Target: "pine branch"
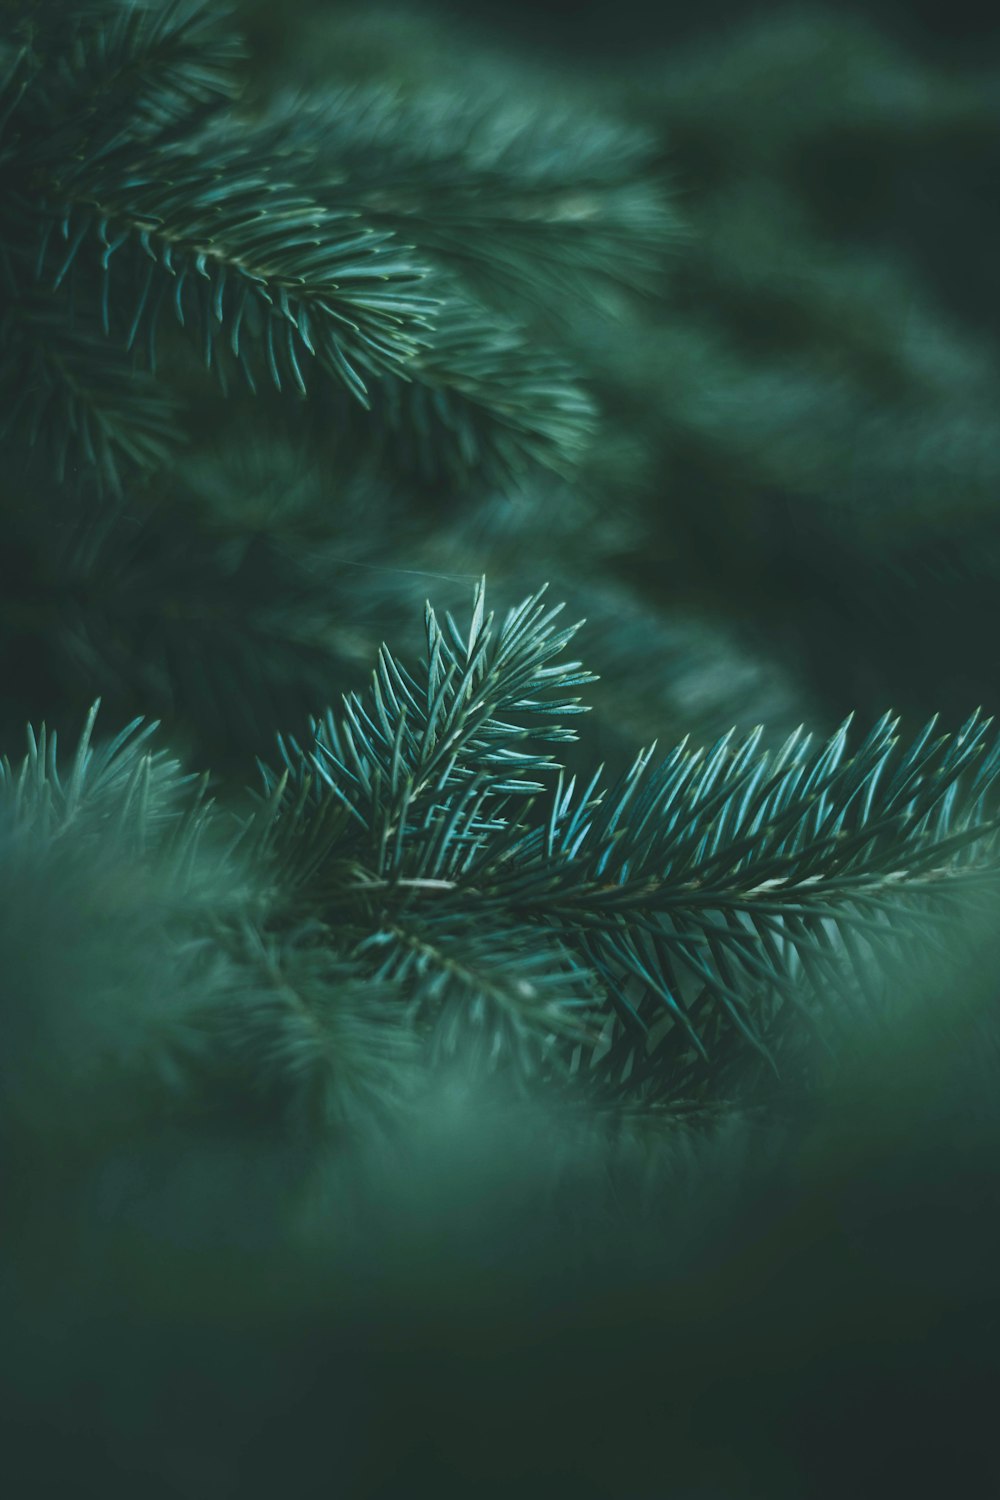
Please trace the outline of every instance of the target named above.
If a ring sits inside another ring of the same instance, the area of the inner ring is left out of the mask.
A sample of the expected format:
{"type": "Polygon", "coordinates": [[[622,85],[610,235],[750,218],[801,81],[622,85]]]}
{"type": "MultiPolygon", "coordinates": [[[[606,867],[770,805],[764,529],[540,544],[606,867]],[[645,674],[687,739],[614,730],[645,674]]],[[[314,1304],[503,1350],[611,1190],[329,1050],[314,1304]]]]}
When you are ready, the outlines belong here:
{"type": "MultiPolygon", "coordinates": [[[[163,12],[104,10],[66,35],[47,34],[48,51],[24,49],[11,63],[5,87],[7,126],[1,165],[7,181],[8,289],[13,300],[52,292],[52,308],[71,306],[119,348],[156,371],[164,312],[195,337],[204,361],[228,389],[231,368],[238,365],[253,392],[263,375],[276,389],[306,394],[309,364],[318,364],[337,389],[378,408],[398,461],[435,483],[476,474],[488,483],[506,484],[533,463],[563,470],[577,464],[593,426],[593,408],[565,360],[537,348],[514,323],[475,304],[460,284],[436,273],[361,208],[356,194],[317,198],[315,162],[308,153],[283,148],[280,132],[223,110],[205,131],[198,112],[227,103],[223,82],[239,53],[228,32],[198,7],[170,6],[163,12]],[[106,87],[121,105],[117,116],[101,91],[106,87]],[[29,292],[32,273],[42,285],[29,292]]],[[[528,152],[519,170],[530,176],[528,152]]]]}
{"type": "Polygon", "coordinates": [[[90,6],[75,5],[69,16],[65,8],[30,25],[30,51],[39,68],[36,109],[58,123],[39,148],[52,161],[62,159],[68,146],[87,154],[125,134],[134,139],[146,134],[161,139],[175,126],[191,127],[237,99],[242,89],[237,67],[247,55],[242,39],[231,23],[232,7],[207,0],[102,0],[90,6]]]}
{"type": "Polygon", "coordinates": [[[53,1140],[60,1164],[89,1154],[98,1160],[141,1121],[178,1108],[211,1048],[203,1017],[226,992],[228,969],[218,945],[207,940],[214,927],[231,920],[249,904],[246,872],[226,862],[213,826],[203,778],[187,776],[169,753],[149,747],[155,725],[130,724],[107,743],[93,741],[96,704],[69,759],[60,757],[55,733],[28,731],[28,753],[18,765],[0,761],[0,997],[6,1043],[0,1068],[0,1146],[28,1131],[33,1162],[40,1144],[53,1140]]]}
{"type": "Polygon", "coordinates": [[[284,837],[283,807],[323,804],[329,798],[342,809],[349,838],[367,850],[374,879],[391,882],[414,862],[435,865],[455,855],[459,843],[473,846],[480,832],[490,826],[491,809],[507,797],[542,790],[530,774],[551,769],[551,756],[520,747],[528,740],[557,743],[575,739],[575,732],[550,718],[583,711],[567,690],[591,680],[576,661],[552,663],[573,637],[576,628],[556,629],[560,607],[546,609],[539,594],[525,601],[498,625],[493,614],[485,614],[485,581],[478,587],[470,628],[463,633],[449,614],[441,623],[429,605],[426,612],[427,659],[414,677],[383,648],[369,695],[346,695],[340,720],[331,712],[312,724],[313,746],[305,752],[294,739],[278,740],[286,770],[279,776],[265,768],[267,836],[284,837]],[[404,839],[416,819],[423,825],[415,841],[404,839]]]}
{"type": "Polygon", "coordinates": [[[373,1116],[386,1120],[399,1113],[417,1079],[421,1054],[417,1031],[404,1024],[395,988],[380,986],[330,950],[328,932],[316,923],[278,936],[246,922],[227,942],[235,964],[228,999],[207,1017],[210,1034],[223,1063],[243,1095],[254,1100],[269,1118],[276,1110],[293,1130],[324,1138],[355,1131],[373,1116]]]}
{"type": "Polygon", "coordinates": [[[136,850],[173,848],[182,866],[189,849],[201,839],[206,811],[203,805],[205,779],[183,773],[179,763],[165,750],[152,750],[147,746],[158,725],[135,719],[108,743],[92,743],[99,702],[90,709],[68,772],[60,773],[57,735],[42,727],[38,735],[28,726],[28,753],[15,769],[6,755],[0,761],[0,799],[9,829],[41,840],[56,840],[69,830],[93,837],[107,831],[136,850]]]}
{"type": "Polygon", "coordinates": [[[391,435],[393,460],[403,472],[415,472],[431,482],[466,482],[471,475],[502,487],[521,477],[533,463],[560,473],[577,467],[596,428],[596,409],[568,360],[539,347],[526,332],[454,294],[444,297],[429,345],[417,353],[407,370],[408,380],[387,376],[375,394],[376,415],[382,415],[391,435]]]}
{"type": "Polygon", "coordinates": [[[591,1016],[598,1002],[591,973],[554,937],[544,943],[537,928],[492,926],[485,930],[475,922],[463,922],[458,914],[447,924],[424,920],[417,910],[396,913],[378,932],[358,943],[357,956],[364,963],[377,963],[372,979],[403,992],[410,1022],[427,1035],[432,1064],[457,1058],[470,1072],[512,1068],[521,1081],[535,1078],[544,1070],[551,1071],[554,1044],[595,1042],[596,1034],[591,1016]]]}
{"type": "MultiPolygon", "coordinates": [[[[553,937],[603,998],[610,1029],[578,1055],[577,1065],[605,1085],[658,1095],[696,1096],[757,1058],[774,1071],[783,1055],[795,1063],[806,1036],[841,1045],[851,1006],[887,1007],[883,977],[899,966],[904,948],[934,932],[955,894],[995,888],[1000,869],[993,787],[1000,770],[1000,745],[987,745],[988,724],[974,716],[956,736],[937,734],[933,722],[907,747],[887,715],[852,753],[846,724],[826,746],[797,731],[776,754],[760,750],[761,731],[736,744],[731,733],[706,752],[680,746],[658,767],[646,751],[616,785],[603,787],[599,771],[582,792],[562,781],[541,817],[535,807],[544,785],[525,776],[545,764],[517,749],[527,730],[499,716],[531,706],[541,680],[561,687],[586,680],[577,663],[547,665],[570,633],[556,637],[536,598],[512,613],[507,626],[524,665],[510,680],[511,652],[490,650],[480,590],[468,639],[449,620],[447,634],[430,613],[427,663],[415,679],[384,654],[369,700],[345,699],[343,714],[317,723],[312,748],[283,743],[284,775],[265,772],[268,799],[245,833],[279,873],[290,900],[322,913],[361,955],[373,941],[426,953],[469,926],[503,946],[504,930],[538,931],[542,952],[553,937]]],[[[436,957],[438,991],[447,983],[448,962],[436,957]]],[[[534,1023],[524,1011],[518,1019],[528,1035],[534,1023]]]]}
{"type": "Polygon", "coordinates": [[[329,1140],[399,1111],[418,1074],[419,1036],[404,1020],[396,992],[379,988],[332,952],[329,931],[313,920],[276,935],[269,927],[269,898],[252,869],[228,851],[233,831],[205,798],[205,779],[186,775],[166,751],[149,749],[157,725],[134,722],[108,742],[94,743],[95,703],[68,767],[61,763],[55,734],[28,731],[28,755],[16,766],[0,761],[0,845],[4,898],[0,929],[8,1044],[0,1093],[0,1139],[14,1115],[34,1131],[50,1131],[67,1102],[88,1112],[78,1147],[100,1149],[106,1127],[167,1100],[178,1119],[227,1108],[253,1106],[297,1133],[329,1140]]]}
{"type": "Polygon", "coordinates": [[[759,733],[734,746],[730,735],[707,753],[679,749],[655,771],[646,753],[616,787],[575,798],[570,787],[556,795],[547,825],[527,829],[504,867],[489,872],[487,856],[467,873],[469,891],[510,901],[517,913],[571,925],[607,988],[622,1025],[603,1068],[629,1080],[688,1089],[742,1040],[773,1065],[787,1041],[790,1020],[843,1042],[849,1028],[848,995],[880,990],[878,975],[914,941],[927,947],[927,917],[947,915],[954,892],[967,903],[976,886],[996,884],[998,820],[986,800],[1000,769],[1000,746],[985,752],[987,726],[974,717],[957,736],[933,736],[933,723],[906,749],[887,715],[852,756],[847,754],[847,726],[825,746],[811,752],[809,738],[796,735],[774,756],[758,753],[759,733]]]}
{"type": "Polygon", "coordinates": [[[13,242],[55,291],[67,280],[130,351],[142,339],[150,364],[155,364],[157,322],[168,296],[179,322],[196,325],[206,363],[218,362],[222,339],[254,386],[254,364],[280,386],[285,381],[305,390],[302,367],[312,356],[363,401],[367,391],[362,373],[405,368],[435,302],[420,293],[423,269],[397,248],[392,236],[359,223],[357,214],[326,209],[239,142],[228,147],[198,128],[198,104],[218,92],[219,80],[236,55],[232,43],[213,44],[215,22],[184,6],[160,14],[112,12],[91,29],[49,37],[54,51],[43,62],[22,52],[12,59],[5,86],[3,170],[13,242]],[[108,78],[123,90],[122,119],[111,122],[86,91],[103,83],[89,73],[90,47],[99,50],[108,78]],[[170,139],[149,129],[149,117],[182,128],[170,139]],[[165,73],[163,84],[150,88],[149,73],[165,73]]]}
{"type": "Polygon", "coordinates": [[[412,675],[384,651],[369,696],[352,695],[317,723],[310,748],[283,742],[284,773],[265,772],[265,793],[253,815],[234,828],[204,805],[204,786],[144,747],[151,731],[132,724],[106,748],[91,746],[92,713],[68,776],[60,773],[53,739],[32,737],[22,768],[0,772],[0,811],[22,839],[74,842],[100,860],[107,845],[155,858],[176,899],[188,890],[199,843],[211,850],[207,911],[185,930],[219,975],[194,1023],[206,1086],[228,1077],[315,1131],[342,1126],[359,1100],[379,1113],[416,1060],[454,1057],[609,1105],[662,1111],[756,1091],[767,1068],[792,1084],[813,1073],[815,1045],[842,1052],[860,1018],[893,1011],[892,986],[915,951],[949,960],[948,919],[980,895],[995,899],[1000,860],[995,792],[1000,750],[977,715],[955,737],[938,733],[933,722],[907,746],[887,715],[852,753],[846,724],[826,746],[799,732],[774,754],[760,750],[760,733],[695,752],[682,745],[656,767],[647,751],[615,785],[544,787],[551,759],[525,742],[573,738],[560,718],[580,707],[567,691],[589,678],[576,662],[558,659],[573,636],[535,596],[495,623],[480,586],[468,631],[427,611],[427,661],[412,675]]]}
{"type": "Polygon", "coordinates": [[[307,194],[272,174],[264,162],[249,168],[243,158],[228,160],[206,142],[151,149],[130,143],[71,166],[46,181],[40,266],[58,289],[83,249],[91,278],[98,284],[102,320],[110,330],[112,259],[121,261],[130,307],[120,312],[126,293],[120,289],[112,306],[127,350],[143,339],[151,365],[155,362],[157,324],[167,298],[178,321],[199,334],[206,366],[218,361],[223,342],[255,390],[255,367],[264,369],[279,390],[285,381],[306,392],[303,365],[313,358],[363,402],[368,399],[361,371],[402,370],[417,348],[417,337],[435,303],[418,291],[424,272],[384,234],[357,223],[355,216],[322,209],[307,194]]]}
{"type": "Polygon", "coordinates": [[[654,144],[643,132],[555,104],[513,108],[504,100],[433,92],[408,99],[386,86],[354,87],[325,92],[321,100],[284,95],[271,102],[260,123],[271,150],[297,164],[297,170],[324,202],[353,203],[371,222],[402,234],[490,299],[522,298],[552,314],[566,303],[567,294],[594,297],[603,284],[652,288],[661,279],[665,252],[680,228],[653,164],[654,144]]]}

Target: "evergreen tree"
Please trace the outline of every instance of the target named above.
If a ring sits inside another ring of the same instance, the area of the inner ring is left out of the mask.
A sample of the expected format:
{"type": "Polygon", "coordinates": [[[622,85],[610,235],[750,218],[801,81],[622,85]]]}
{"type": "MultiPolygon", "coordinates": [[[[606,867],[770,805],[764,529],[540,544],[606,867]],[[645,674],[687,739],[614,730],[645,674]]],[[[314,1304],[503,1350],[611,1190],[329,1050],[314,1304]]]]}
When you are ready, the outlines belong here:
{"type": "Polygon", "coordinates": [[[0,381],[3,385],[0,780],[0,1151],[13,1225],[3,1257],[4,1403],[15,1494],[457,1493],[775,1497],[840,1491],[851,1455],[824,1457],[836,1411],[862,1445],[876,1434],[845,1393],[858,1370],[842,1349],[875,1322],[862,1398],[883,1416],[874,1496],[972,1444],[994,1355],[959,1325],[989,1305],[997,1143],[994,915],[1000,877],[1000,742],[993,731],[997,331],[977,315],[989,257],[949,284],[949,247],[913,225],[913,205],[996,162],[994,78],[919,61],[866,22],[789,14],[636,66],[567,74],[484,47],[469,24],[419,13],[221,6],[214,0],[7,0],[0,43],[0,381]],[[931,1233],[917,1209],[928,1194],[971,1243],[931,1233]],[[947,1421],[915,1444],[897,1412],[943,1410],[947,1421]],[[961,1371],[944,1398],[937,1367],[961,1371]]]}

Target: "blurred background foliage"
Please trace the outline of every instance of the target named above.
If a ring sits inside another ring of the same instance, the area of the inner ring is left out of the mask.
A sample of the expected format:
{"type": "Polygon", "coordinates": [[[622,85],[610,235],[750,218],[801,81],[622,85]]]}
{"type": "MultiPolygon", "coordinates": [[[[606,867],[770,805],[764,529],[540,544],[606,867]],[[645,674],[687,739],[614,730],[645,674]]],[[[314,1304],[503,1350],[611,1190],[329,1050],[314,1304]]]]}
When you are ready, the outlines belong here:
{"type": "MultiPolygon", "coordinates": [[[[994,21],[959,7],[944,21],[913,6],[810,8],[711,6],[694,14],[634,5],[574,7],[400,9],[305,7],[300,32],[268,26],[267,11],[250,9],[263,89],[275,86],[287,68],[311,84],[321,75],[387,81],[415,97],[437,87],[516,88],[522,100],[561,98],[648,131],[650,168],[670,190],[679,230],[654,288],[604,307],[556,304],[573,356],[583,364],[604,422],[575,490],[575,560],[558,582],[592,615],[590,592],[620,589],[642,619],[625,648],[634,675],[628,696],[650,716],[639,735],[675,726],[700,732],[710,705],[689,696],[692,682],[712,680],[740,717],[833,722],[852,708],[868,714],[890,702],[910,715],[996,701],[991,622],[995,605],[997,420],[998,79],[994,21]]],[[[504,534],[528,523],[501,506],[483,565],[501,571],[504,534]]],[[[533,492],[527,509],[558,530],[559,502],[533,492]]],[[[555,536],[552,555],[565,559],[563,535],[555,536]]]]}
{"type": "Polygon", "coordinates": [[[186,365],[188,447],[144,495],[130,494],[131,536],[57,511],[38,560],[31,535],[9,539],[0,608],[15,639],[6,739],[60,702],[74,727],[96,688],[115,712],[152,711],[199,764],[243,770],[270,743],[276,721],[290,727],[365,672],[380,639],[408,645],[423,596],[454,604],[486,570],[497,598],[517,597],[547,580],[587,620],[587,658],[603,678],[592,739],[611,760],[641,739],[711,736],[732,724],[830,728],[852,709],[869,718],[893,704],[909,721],[998,704],[992,645],[1000,546],[994,500],[1000,457],[995,259],[999,228],[996,49],[955,11],[948,45],[916,8],[768,9],[715,6],[683,17],[666,7],[415,7],[300,2],[280,9],[243,0],[252,109],[277,108],[293,151],[296,111],[334,108],[333,161],[307,160],[311,188],[353,159],[368,213],[408,181],[437,206],[424,222],[412,203],[384,219],[448,265],[451,254],[478,295],[525,329],[525,360],[560,360],[595,415],[545,415],[539,466],[520,425],[513,446],[452,405],[447,442],[432,407],[393,417],[392,381],[379,389],[373,423],[359,424],[335,390],[302,402],[288,390],[232,399],[186,365]],[[618,217],[622,231],[584,245],[579,278],[556,246],[550,279],[530,225],[497,255],[489,181],[444,212],[450,166],[433,152],[464,109],[522,140],[507,157],[511,177],[570,164],[577,185],[560,212],[618,217]],[[562,477],[550,464],[573,448],[562,477]],[[456,213],[452,248],[440,234],[456,213]]]}
{"type": "MultiPolygon", "coordinates": [[[[171,458],[147,479],[99,489],[70,452],[65,485],[49,481],[43,443],[0,476],[7,514],[0,564],[4,748],[16,755],[27,718],[74,736],[95,695],[110,730],[139,713],[157,717],[186,767],[211,768],[223,802],[275,740],[368,676],[380,641],[415,651],[423,598],[463,608],[481,572],[504,605],[545,583],[585,625],[580,652],[598,673],[583,758],[623,766],[639,742],[703,741],[762,722],[775,742],[800,722],[827,733],[852,709],[867,723],[892,704],[908,724],[1000,707],[994,638],[1000,594],[999,26],[979,7],[894,3],[817,7],[361,3],[239,0],[250,119],[265,117],[318,196],[349,191],[510,324],[496,338],[521,393],[497,422],[497,376],[456,333],[415,396],[384,381],[363,424],[344,390],[222,392],[169,330],[159,351],[182,417],[150,409],[148,443],[171,458]],[[536,203],[567,225],[610,224],[545,262],[536,203]],[[330,112],[334,159],[310,155],[296,127],[309,110],[330,112]],[[483,174],[460,192],[449,142],[467,112],[466,156],[483,174]],[[491,196],[503,175],[520,234],[500,241],[491,196]]],[[[214,846],[191,851],[181,887],[162,867],[155,812],[180,770],[158,762],[149,847],[106,834],[104,809],[24,858],[18,830],[1,825],[0,948],[7,992],[39,1001],[5,1018],[3,1164],[13,1226],[0,1274],[7,1349],[2,1386],[12,1493],[173,1496],[458,1494],[782,1500],[817,1494],[988,1493],[998,1250],[994,922],[969,915],[968,958],[913,970],[907,1030],[859,1032],[854,1063],[786,1127],[735,1108],[664,1134],[511,1103],[440,1075],[432,1088],[378,1031],[378,996],[341,986],[337,1044],[358,1060],[365,1106],[406,1084],[397,1125],[318,1155],[297,1126],[270,1128],[268,1079],[210,1078],[182,1118],[130,1084],[134,1052],[153,1034],[158,1062],[199,1060],[199,1012],[253,991],[250,976],[314,962],[309,945],[228,953],[218,943],[219,891],[265,910],[273,892],[214,846]],[[84,1063],[111,1039],[122,1055],[91,1078],[84,1063]]]]}

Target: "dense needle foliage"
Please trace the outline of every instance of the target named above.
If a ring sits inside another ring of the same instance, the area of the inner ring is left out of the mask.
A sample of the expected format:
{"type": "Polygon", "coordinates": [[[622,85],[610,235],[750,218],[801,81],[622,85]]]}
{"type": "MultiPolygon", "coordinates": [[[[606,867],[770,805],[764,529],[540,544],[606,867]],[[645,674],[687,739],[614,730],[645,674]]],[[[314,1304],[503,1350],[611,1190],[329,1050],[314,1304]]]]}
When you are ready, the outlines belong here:
{"type": "Polygon", "coordinates": [[[989,313],[997,223],[972,238],[968,210],[1000,164],[996,75],[987,63],[948,66],[863,17],[791,10],[629,59],[568,61],[545,26],[535,47],[441,9],[188,0],[8,0],[0,6],[0,664],[0,1158],[11,1225],[0,1264],[6,1457],[19,1495],[525,1494],[751,1500],[831,1493],[891,1494],[973,1452],[998,1347],[985,1321],[998,1242],[995,939],[1000,883],[1000,747],[993,631],[1000,568],[997,320],[989,313]],[[852,1457],[877,1441],[878,1460],[861,1490],[852,1457]]]}

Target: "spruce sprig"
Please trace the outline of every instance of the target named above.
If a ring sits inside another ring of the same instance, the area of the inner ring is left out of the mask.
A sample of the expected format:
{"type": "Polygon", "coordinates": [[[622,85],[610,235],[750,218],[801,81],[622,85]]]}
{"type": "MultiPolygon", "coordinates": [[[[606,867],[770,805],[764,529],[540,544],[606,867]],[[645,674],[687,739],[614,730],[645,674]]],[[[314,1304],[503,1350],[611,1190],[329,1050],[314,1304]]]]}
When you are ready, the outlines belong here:
{"type": "Polygon", "coordinates": [[[654,166],[655,144],[643,131],[547,102],[545,108],[511,107],[505,99],[455,97],[445,90],[410,98],[385,85],[327,90],[320,99],[290,93],[271,101],[259,124],[274,154],[298,163],[324,201],[351,202],[373,223],[397,231],[501,307],[513,297],[552,315],[565,303],[567,290],[592,298],[603,287],[655,289],[662,278],[665,248],[681,234],[680,222],[654,166]]]}
{"type": "MultiPolygon", "coordinates": [[[[537,597],[525,602],[494,637],[479,589],[469,634],[428,614],[428,657],[413,676],[384,651],[368,699],[354,695],[315,725],[312,745],[282,742],[282,776],[265,770],[266,800],[247,832],[281,869],[293,905],[322,912],[355,956],[385,951],[380,977],[404,977],[415,1006],[446,989],[460,963],[448,955],[455,930],[472,931],[481,945],[491,931],[505,957],[496,974],[511,973],[509,932],[525,956],[556,941],[570,990],[586,990],[591,1036],[572,1064],[614,1089],[695,1096],[757,1059],[771,1074],[796,1064],[808,1038],[841,1045],[859,1004],[881,1012],[889,1003],[888,978],[913,940],[937,932],[955,894],[994,886],[1000,869],[993,787],[1000,769],[1000,749],[977,714],[955,735],[938,733],[933,721],[908,745],[889,714],[853,749],[848,721],[825,745],[798,731],[776,753],[761,748],[761,729],[739,743],[731,733],[707,750],[679,746],[660,763],[646,750],[618,782],[607,786],[599,769],[582,790],[561,775],[552,791],[533,776],[550,762],[520,748],[530,729],[507,714],[577,711],[563,690],[588,679],[578,663],[552,660],[573,633],[558,632],[537,597]],[[561,701],[548,706],[535,695],[550,683],[561,701]]],[[[552,1054],[552,1033],[534,1038],[552,1054]]],[[[546,736],[571,737],[558,723],[546,736]]]]}
{"type": "MultiPolygon", "coordinates": [[[[402,463],[415,464],[426,477],[506,483],[536,463],[563,471],[580,460],[593,428],[594,408],[568,360],[538,347],[518,323],[517,310],[487,311],[461,265],[409,245],[408,225],[366,211],[354,187],[331,189],[317,163],[323,121],[310,117],[287,150],[269,120],[240,109],[242,45],[226,14],[199,0],[157,6],[102,0],[67,17],[25,4],[0,42],[0,184],[4,188],[2,291],[5,312],[33,302],[39,313],[6,337],[5,388],[31,445],[54,449],[60,473],[86,469],[121,494],[125,466],[148,472],[163,458],[153,396],[123,391],[122,366],[184,377],[180,326],[227,391],[235,370],[256,390],[344,393],[364,407],[375,405],[402,463]],[[88,339],[94,391],[61,352],[79,336],[78,323],[88,339]]],[[[568,276],[575,261],[574,238],[563,244],[558,216],[539,232],[538,266],[555,256],[568,276]]],[[[508,196],[499,207],[516,239],[517,204],[508,196]]],[[[443,196],[431,197],[426,212],[444,222],[450,214],[443,196]]]]}
{"type": "Polygon", "coordinates": [[[369,695],[345,695],[340,716],[331,711],[312,723],[312,744],[304,750],[294,738],[278,739],[284,770],[280,775],[262,766],[268,798],[262,816],[275,837],[286,828],[285,813],[294,806],[296,824],[307,808],[342,808],[345,819],[341,851],[355,839],[374,879],[391,880],[414,861],[438,865],[491,820],[492,810],[512,795],[532,795],[543,787],[532,775],[555,767],[550,754],[524,747],[525,742],[558,743],[576,738],[572,728],[552,720],[584,711],[571,689],[593,680],[577,661],[557,661],[577,629],[556,624],[563,606],[547,608],[540,592],[498,621],[485,607],[485,580],[477,587],[470,626],[463,632],[449,613],[441,621],[429,604],[425,612],[426,660],[413,675],[383,646],[369,695]]]}
{"type": "Polygon", "coordinates": [[[59,15],[47,15],[37,7],[20,29],[38,72],[35,85],[58,123],[40,148],[55,160],[70,142],[88,151],[125,133],[134,138],[145,133],[160,139],[175,125],[189,129],[195,120],[203,122],[240,97],[242,85],[238,69],[247,52],[234,22],[232,5],[205,4],[203,0],[131,0],[127,4],[111,5],[99,2],[75,6],[67,36],[67,7],[49,7],[59,15]]]}
{"type": "Polygon", "coordinates": [[[403,368],[417,347],[415,336],[436,304],[420,292],[423,269],[398,251],[392,237],[357,222],[356,216],[322,209],[308,195],[261,164],[249,169],[242,151],[229,160],[216,150],[209,158],[201,142],[142,148],[131,141],[51,172],[45,184],[39,265],[57,291],[84,246],[93,263],[88,268],[99,281],[101,318],[109,332],[113,258],[124,261],[130,301],[120,329],[128,351],[143,337],[150,365],[155,366],[157,322],[166,301],[182,325],[194,321],[206,365],[211,365],[222,337],[255,390],[254,366],[261,363],[279,390],[284,377],[306,392],[302,365],[314,358],[363,402],[367,398],[363,372],[403,368]]]}
{"type": "Polygon", "coordinates": [[[822,1056],[859,1045],[861,1020],[895,1014],[894,992],[914,954],[951,953],[950,922],[979,899],[995,901],[1000,872],[996,794],[1000,746],[977,714],[954,736],[930,724],[907,744],[888,715],[854,748],[847,723],[824,745],[799,732],[772,753],[759,732],[697,751],[683,744],[657,763],[648,750],[612,785],[599,769],[579,791],[542,747],[575,738],[565,719],[582,709],[573,689],[592,679],[578,661],[563,656],[575,634],[537,594],[497,620],[479,586],[468,627],[427,608],[425,661],[411,672],[383,648],[369,694],[353,694],[313,724],[311,741],[281,740],[282,772],[263,768],[264,788],[248,818],[213,809],[199,780],[147,745],[153,728],[133,723],[106,746],[92,744],[92,712],[69,771],[61,770],[53,736],[32,737],[22,766],[0,768],[0,818],[11,849],[108,870],[125,858],[161,889],[176,941],[210,977],[200,1005],[187,1001],[183,1028],[201,1087],[225,1086],[322,1131],[350,1127],[353,1110],[384,1112],[430,1061],[447,1058],[650,1117],[808,1081],[822,1056]]]}

